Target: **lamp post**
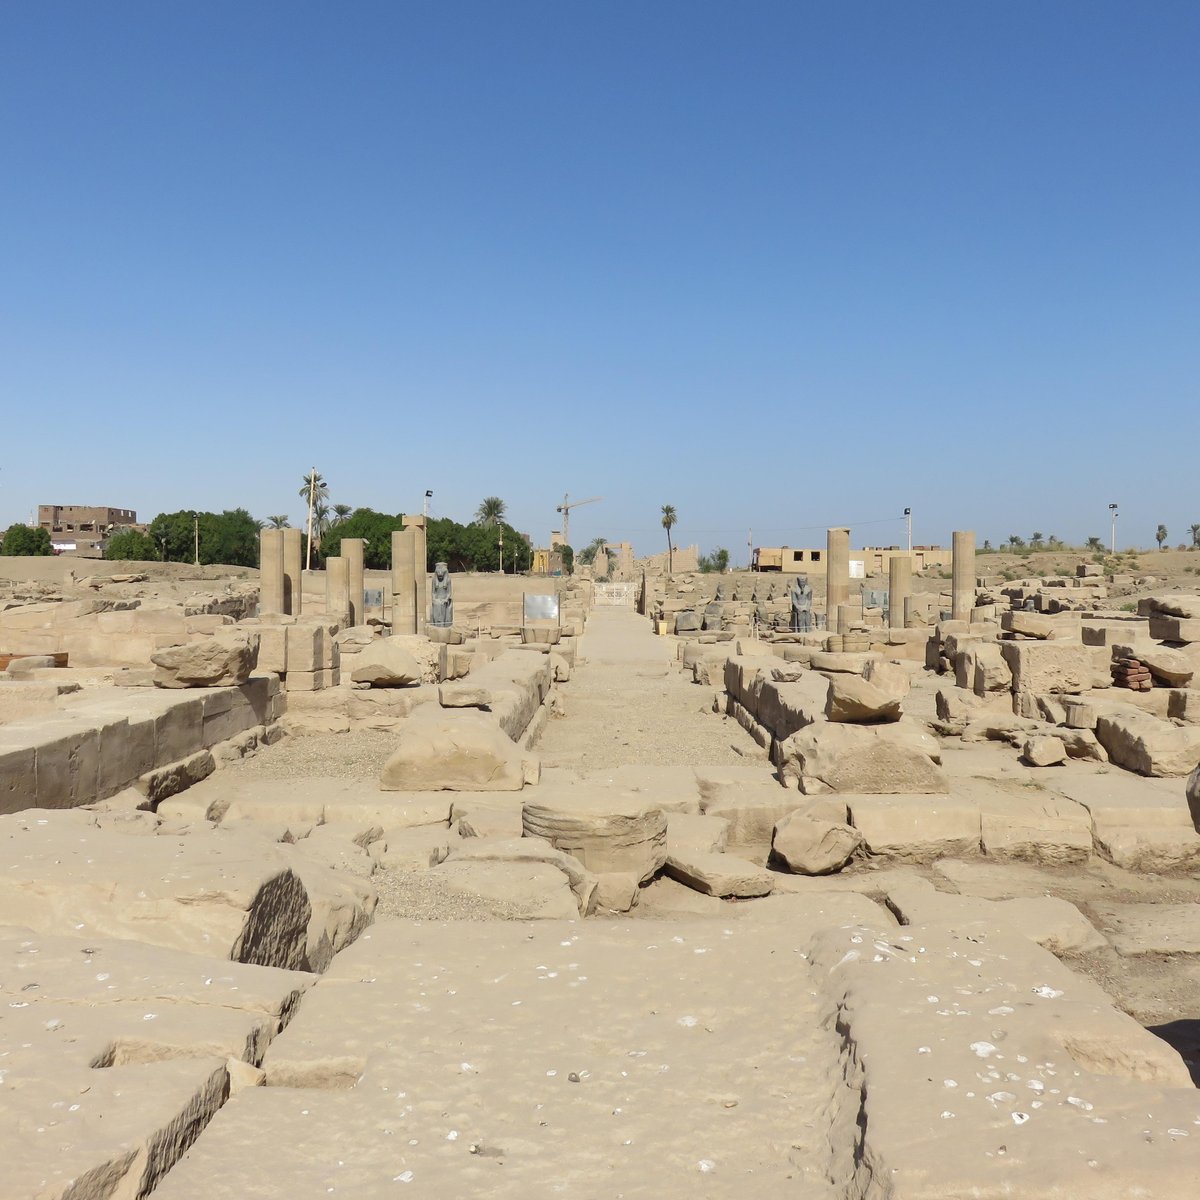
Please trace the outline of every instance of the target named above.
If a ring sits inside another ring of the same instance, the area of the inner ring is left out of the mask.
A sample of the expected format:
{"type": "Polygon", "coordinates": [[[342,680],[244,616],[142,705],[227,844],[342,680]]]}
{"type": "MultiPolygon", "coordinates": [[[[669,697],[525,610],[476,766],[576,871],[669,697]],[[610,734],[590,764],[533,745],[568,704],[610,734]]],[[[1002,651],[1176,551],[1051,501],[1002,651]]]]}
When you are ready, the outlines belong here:
{"type": "Polygon", "coordinates": [[[912,508],[907,506],[904,510],[904,516],[906,520],[907,534],[907,550],[910,555],[912,551],[912,508]]]}
{"type": "Polygon", "coordinates": [[[433,493],[432,489],[427,489],[424,494],[423,509],[423,516],[428,519],[429,511],[429,503],[433,493]]]}
{"type": "Polygon", "coordinates": [[[503,553],[503,529],[501,528],[498,541],[500,560],[500,573],[504,574],[503,553]]]}
{"type": "Polygon", "coordinates": [[[1118,506],[1115,502],[1108,505],[1111,515],[1111,532],[1110,553],[1115,556],[1116,552],[1116,530],[1118,515],[1118,506]]]}

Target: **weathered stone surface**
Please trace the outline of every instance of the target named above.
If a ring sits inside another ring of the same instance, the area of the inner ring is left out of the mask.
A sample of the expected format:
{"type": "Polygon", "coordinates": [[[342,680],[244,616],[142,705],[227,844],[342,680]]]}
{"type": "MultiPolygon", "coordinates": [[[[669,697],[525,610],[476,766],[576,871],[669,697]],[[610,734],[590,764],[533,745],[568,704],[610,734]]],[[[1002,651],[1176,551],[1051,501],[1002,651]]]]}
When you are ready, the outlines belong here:
{"type": "Polygon", "coordinates": [[[1093,660],[1089,648],[1079,644],[1063,641],[1007,641],[1000,644],[1001,652],[1013,674],[1013,690],[1017,692],[1063,694],[1076,694],[1091,688],[1094,674],[1093,660]]]}
{"type": "Polygon", "coordinates": [[[390,638],[374,639],[352,658],[351,680],[355,683],[366,683],[373,687],[404,687],[421,684],[426,670],[407,647],[402,638],[390,638]]]}
{"type": "Polygon", "coordinates": [[[1171,954],[1200,955],[1200,904],[1124,903],[1120,904],[1093,904],[1092,908],[1106,937],[1122,955],[1171,954]]]}
{"type": "Polygon", "coordinates": [[[1001,741],[1012,741],[1012,735],[1044,730],[1044,722],[1019,716],[1010,712],[990,712],[971,716],[963,730],[962,737],[964,742],[1001,741]]]}
{"type": "Polygon", "coordinates": [[[825,875],[841,870],[850,860],[863,842],[862,832],[842,822],[817,819],[803,811],[797,811],[777,822],[772,842],[772,858],[794,873],[808,875],[825,875]]]}
{"type": "Polygon", "coordinates": [[[707,853],[724,853],[728,844],[729,822],[722,817],[687,813],[669,812],[667,816],[667,853],[697,850],[707,853]]]}
{"type": "Polygon", "coordinates": [[[910,861],[928,861],[945,856],[961,856],[979,854],[981,830],[980,808],[976,802],[960,796],[914,795],[853,795],[844,797],[850,809],[850,823],[862,833],[867,851],[872,854],[910,861]]]}
{"type": "Polygon", "coordinates": [[[539,861],[467,861],[447,861],[432,869],[439,881],[456,891],[519,910],[527,919],[565,920],[574,919],[579,915],[578,902],[567,877],[559,868],[539,861]]]}
{"type": "Polygon", "coordinates": [[[1095,734],[1113,763],[1143,775],[1156,776],[1186,776],[1200,760],[1200,727],[1178,726],[1142,712],[1130,710],[1099,715],[1095,734]]]}
{"type": "Polygon", "coordinates": [[[556,848],[575,857],[593,874],[629,873],[641,881],[649,879],[662,867],[666,856],[666,817],[662,810],[636,797],[612,793],[604,789],[583,785],[560,792],[557,796],[526,802],[523,809],[524,836],[543,838],[556,848]]]}
{"type": "Polygon", "coordinates": [[[585,869],[575,857],[556,849],[543,838],[518,836],[514,838],[491,840],[469,839],[450,851],[446,863],[474,862],[542,863],[560,870],[567,879],[577,903],[579,916],[589,916],[596,908],[597,877],[585,869]]]}
{"type": "Polygon", "coordinates": [[[958,930],[980,921],[990,928],[1003,924],[1053,953],[1059,954],[1097,949],[1105,944],[1105,940],[1074,905],[1063,899],[1047,896],[994,900],[938,892],[929,881],[914,877],[911,881],[890,886],[887,892],[888,905],[904,925],[935,924],[958,930]]]}
{"type": "Polygon", "coordinates": [[[322,971],[336,951],[353,940],[370,919],[376,903],[375,891],[361,881],[317,866],[286,847],[242,833],[235,835],[203,826],[178,837],[149,813],[113,816],[80,812],[9,816],[0,825],[0,907],[7,921],[46,933],[126,938],[187,951],[209,953],[242,962],[322,971]]]}
{"type": "Polygon", "coordinates": [[[902,714],[902,697],[891,688],[884,688],[859,676],[842,673],[833,673],[829,678],[825,715],[831,722],[858,722],[897,721],[902,714]]]}
{"type": "Polygon", "coordinates": [[[1046,767],[1064,763],[1068,757],[1066,747],[1060,738],[1050,735],[1041,735],[1026,739],[1022,749],[1022,756],[1029,765],[1037,767],[1046,767]]]}
{"type": "Polygon", "coordinates": [[[1052,866],[1072,865],[1086,862],[1093,852],[1092,817],[1081,805],[1056,794],[1019,787],[1009,791],[985,785],[975,792],[980,801],[982,845],[985,856],[1002,860],[1026,860],[1052,866]]]}
{"type": "Polygon", "coordinates": [[[258,662],[258,634],[241,635],[207,639],[167,648],[151,655],[151,660],[156,666],[154,685],[161,688],[220,687],[247,683],[258,662]]]}
{"type": "Polygon", "coordinates": [[[597,884],[595,895],[596,909],[605,911],[625,913],[638,906],[641,898],[642,889],[637,878],[628,873],[606,873],[595,876],[597,884]]]}
{"type": "Polygon", "coordinates": [[[769,845],[776,823],[790,813],[806,806],[804,800],[792,790],[783,788],[762,768],[711,768],[701,775],[701,809],[706,816],[721,818],[728,824],[728,843],[739,846],[769,845]]]}
{"type": "Polygon", "coordinates": [[[645,803],[661,809],[667,813],[700,813],[700,791],[694,768],[687,766],[652,765],[637,763],[617,766],[589,772],[583,782],[640,798],[645,803]]]}
{"type": "Polygon", "coordinates": [[[704,894],[727,898],[732,897],[747,898],[768,895],[773,889],[773,877],[770,872],[734,855],[710,853],[687,849],[667,855],[665,870],[670,877],[704,894]]]}
{"type": "Polygon", "coordinates": [[[1200,832],[1200,763],[1188,777],[1185,789],[1186,798],[1193,825],[1200,832]]]}
{"type": "Polygon", "coordinates": [[[857,726],[830,723],[806,728],[788,738],[778,747],[781,774],[786,784],[795,780],[801,791],[811,794],[825,791],[881,794],[944,793],[948,787],[943,773],[922,750],[880,732],[888,727],[857,726]]]}
{"type": "Polygon", "coordinates": [[[998,644],[991,642],[982,642],[975,648],[973,676],[971,682],[972,691],[979,696],[1008,692],[1012,687],[1012,671],[1005,659],[998,644]]]}
{"type": "Polygon", "coordinates": [[[380,786],[383,791],[518,791],[537,774],[537,761],[523,754],[505,734],[490,715],[473,709],[448,710],[427,706],[412,715],[399,729],[399,747],[386,763],[381,774],[380,786]]]}

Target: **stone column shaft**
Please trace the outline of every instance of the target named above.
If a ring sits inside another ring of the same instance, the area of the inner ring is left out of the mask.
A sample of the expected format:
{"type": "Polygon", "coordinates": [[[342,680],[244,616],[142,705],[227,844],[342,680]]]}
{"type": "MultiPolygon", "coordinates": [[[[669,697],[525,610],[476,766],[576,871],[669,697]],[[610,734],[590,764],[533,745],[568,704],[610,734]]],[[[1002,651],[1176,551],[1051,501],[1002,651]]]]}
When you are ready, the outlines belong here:
{"type": "Polygon", "coordinates": [[[976,570],[975,563],[975,535],[973,531],[954,531],[952,543],[953,554],[952,577],[952,620],[969,622],[974,607],[976,570]]]}
{"type": "Polygon", "coordinates": [[[284,612],[297,617],[302,614],[303,560],[303,532],[298,529],[288,528],[283,530],[284,594],[284,612]]]}
{"type": "Polygon", "coordinates": [[[344,557],[331,557],[326,560],[325,568],[326,580],[326,619],[338,621],[339,626],[345,628],[349,622],[350,604],[348,581],[348,563],[344,557]]]}
{"type": "Polygon", "coordinates": [[[392,568],[391,572],[392,610],[392,635],[415,634],[417,629],[416,586],[416,537],[411,527],[392,533],[392,568]]]}
{"type": "Polygon", "coordinates": [[[412,531],[414,539],[414,600],[416,616],[416,632],[423,633],[429,617],[427,544],[426,519],[423,515],[406,516],[404,518],[405,531],[412,531]]]}
{"type": "Polygon", "coordinates": [[[905,603],[911,596],[912,560],[910,556],[893,554],[889,562],[889,626],[893,629],[905,628],[905,603]]]}
{"type": "Polygon", "coordinates": [[[849,600],[849,567],[850,531],[846,528],[832,528],[827,531],[826,571],[826,627],[832,632],[838,620],[838,607],[849,600]]]}
{"type": "Polygon", "coordinates": [[[283,614],[285,610],[284,530],[265,528],[260,531],[260,591],[259,614],[283,614]]]}
{"type": "Polygon", "coordinates": [[[347,561],[348,581],[349,613],[351,623],[354,627],[365,623],[364,582],[364,541],[360,538],[343,538],[341,544],[341,555],[347,561]]]}

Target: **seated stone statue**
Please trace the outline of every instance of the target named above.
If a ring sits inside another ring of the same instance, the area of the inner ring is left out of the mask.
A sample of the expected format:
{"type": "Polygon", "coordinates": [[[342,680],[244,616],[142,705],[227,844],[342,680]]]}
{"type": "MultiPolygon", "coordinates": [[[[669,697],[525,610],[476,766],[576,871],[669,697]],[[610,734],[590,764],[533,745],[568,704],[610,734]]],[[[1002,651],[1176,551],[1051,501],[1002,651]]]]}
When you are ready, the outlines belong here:
{"type": "Polygon", "coordinates": [[[791,631],[796,632],[809,632],[812,627],[812,615],[811,610],[813,593],[806,576],[800,575],[794,581],[789,591],[789,597],[791,605],[791,631]]]}
{"type": "Polygon", "coordinates": [[[432,596],[430,626],[446,628],[453,626],[453,604],[451,580],[446,562],[437,562],[435,568],[432,585],[432,596]]]}

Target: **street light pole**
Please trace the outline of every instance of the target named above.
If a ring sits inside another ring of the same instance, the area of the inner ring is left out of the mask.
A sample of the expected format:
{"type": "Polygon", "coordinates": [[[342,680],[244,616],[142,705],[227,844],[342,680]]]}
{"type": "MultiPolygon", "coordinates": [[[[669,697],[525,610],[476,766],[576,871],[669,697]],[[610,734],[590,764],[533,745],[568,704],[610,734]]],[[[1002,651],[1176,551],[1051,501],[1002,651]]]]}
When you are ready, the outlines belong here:
{"type": "Polygon", "coordinates": [[[194,514],[194,565],[199,566],[199,542],[198,519],[198,514],[194,514]]]}
{"type": "Polygon", "coordinates": [[[1110,503],[1108,507],[1111,513],[1111,535],[1110,552],[1114,557],[1116,553],[1116,528],[1118,516],[1118,505],[1115,503],[1110,503]]]}
{"type": "Polygon", "coordinates": [[[904,510],[904,515],[906,519],[907,533],[907,549],[910,556],[912,552],[912,508],[907,506],[904,510]]]}

